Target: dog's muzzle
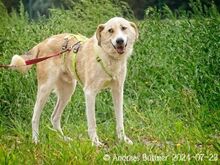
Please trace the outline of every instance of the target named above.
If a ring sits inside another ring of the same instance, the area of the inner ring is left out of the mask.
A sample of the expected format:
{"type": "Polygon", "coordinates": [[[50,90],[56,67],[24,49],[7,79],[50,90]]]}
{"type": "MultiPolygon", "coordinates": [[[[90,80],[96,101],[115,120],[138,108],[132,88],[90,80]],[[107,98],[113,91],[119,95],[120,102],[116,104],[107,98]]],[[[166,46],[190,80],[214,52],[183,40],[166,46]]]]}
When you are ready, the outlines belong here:
{"type": "Polygon", "coordinates": [[[117,52],[119,54],[123,54],[125,51],[127,44],[127,42],[126,44],[122,38],[120,38],[116,40],[116,45],[113,44],[111,40],[111,43],[112,45],[117,52]]]}

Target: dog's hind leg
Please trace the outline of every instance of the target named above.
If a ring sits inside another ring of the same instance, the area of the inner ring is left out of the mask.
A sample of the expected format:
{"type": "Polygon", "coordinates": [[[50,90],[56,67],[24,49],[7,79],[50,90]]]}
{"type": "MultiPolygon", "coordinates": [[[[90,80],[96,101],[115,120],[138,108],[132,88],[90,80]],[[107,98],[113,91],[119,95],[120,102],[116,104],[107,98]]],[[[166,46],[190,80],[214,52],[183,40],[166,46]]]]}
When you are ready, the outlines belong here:
{"type": "Polygon", "coordinates": [[[75,89],[77,83],[76,80],[74,80],[71,82],[67,82],[59,78],[56,84],[56,88],[55,86],[57,97],[57,102],[51,117],[51,121],[54,129],[59,131],[65,140],[70,140],[71,138],[64,136],[64,134],[61,127],[61,117],[64,110],[64,109],[68,103],[75,89]]]}
{"type": "Polygon", "coordinates": [[[32,137],[34,142],[37,143],[38,143],[39,127],[39,122],[41,113],[44,106],[52,89],[52,84],[48,82],[40,85],[38,85],[38,89],[36,102],[34,107],[34,111],[32,119],[32,137]]]}

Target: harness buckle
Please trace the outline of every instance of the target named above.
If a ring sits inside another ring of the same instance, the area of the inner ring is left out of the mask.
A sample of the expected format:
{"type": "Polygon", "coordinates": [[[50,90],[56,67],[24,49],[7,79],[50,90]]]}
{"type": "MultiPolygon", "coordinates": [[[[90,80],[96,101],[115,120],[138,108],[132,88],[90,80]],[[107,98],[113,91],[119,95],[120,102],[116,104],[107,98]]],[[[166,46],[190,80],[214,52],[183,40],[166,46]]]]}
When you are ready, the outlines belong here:
{"type": "Polygon", "coordinates": [[[101,62],[101,59],[98,55],[96,58],[97,62],[101,62]]]}
{"type": "Polygon", "coordinates": [[[69,42],[68,38],[64,38],[64,42],[62,46],[62,50],[66,50],[68,46],[68,42],[69,42]]]}

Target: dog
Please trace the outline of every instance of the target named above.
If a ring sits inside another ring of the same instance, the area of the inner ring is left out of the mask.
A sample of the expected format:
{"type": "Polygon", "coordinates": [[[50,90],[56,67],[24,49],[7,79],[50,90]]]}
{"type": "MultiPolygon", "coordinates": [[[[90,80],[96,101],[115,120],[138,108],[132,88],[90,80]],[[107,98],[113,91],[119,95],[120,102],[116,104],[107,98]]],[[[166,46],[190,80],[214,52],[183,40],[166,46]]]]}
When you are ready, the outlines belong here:
{"type": "Polygon", "coordinates": [[[71,138],[64,136],[61,126],[61,116],[75,89],[78,81],[82,85],[86,102],[86,112],[88,128],[88,135],[92,142],[92,145],[99,146],[103,145],[99,139],[96,130],[95,107],[95,100],[96,96],[101,89],[110,88],[112,94],[116,119],[116,132],[119,140],[129,144],[134,144],[125,134],[123,120],[123,91],[127,68],[127,61],[130,55],[132,54],[133,46],[139,35],[137,26],[133,23],[121,17],[114,17],[107,21],[106,23],[98,25],[95,33],[91,38],[86,39],[81,36],[67,33],[55,35],[52,36],[38,44],[25,54],[20,56],[16,55],[13,56],[10,65],[22,72],[26,72],[32,65],[26,65],[25,60],[46,57],[50,54],[60,51],[63,46],[66,47],[73,45],[82,40],[77,53],[67,52],[59,56],[54,57],[38,63],[36,67],[38,84],[37,96],[32,119],[32,137],[34,142],[38,144],[39,128],[39,122],[41,113],[50,93],[54,89],[57,96],[57,102],[51,117],[51,121],[54,129],[61,133],[61,134],[66,140],[71,138]]]}

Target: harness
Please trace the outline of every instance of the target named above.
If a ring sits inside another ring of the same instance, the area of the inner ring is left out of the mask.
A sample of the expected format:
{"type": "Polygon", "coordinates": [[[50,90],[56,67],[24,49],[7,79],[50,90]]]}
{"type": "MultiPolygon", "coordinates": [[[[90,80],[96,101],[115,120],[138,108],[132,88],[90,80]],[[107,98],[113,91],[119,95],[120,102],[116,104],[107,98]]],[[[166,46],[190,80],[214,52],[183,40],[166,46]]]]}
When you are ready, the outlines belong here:
{"type": "MultiPolygon", "coordinates": [[[[68,43],[69,42],[67,41],[73,37],[77,40],[79,44],[78,44],[73,47],[72,54],[72,64],[73,72],[77,80],[81,85],[83,84],[78,73],[76,63],[77,65],[77,56],[80,46],[88,40],[88,38],[80,34],[72,34],[64,38],[64,42],[63,47],[64,49],[67,48],[68,43]]],[[[95,51],[96,60],[100,65],[101,67],[107,75],[113,79],[113,76],[112,75],[108,70],[105,64],[99,55],[98,51],[97,53],[97,48],[94,47],[95,51]]],[[[65,54],[64,57],[65,59],[65,54]]]]}
{"type": "MultiPolygon", "coordinates": [[[[64,38],[64,42],[62,46],[62,50],[53,54],[46,56],[47,57],[36,58],[28,60],[25,61],[25,65],[21,65],[17,66],[0,64],[0,68],[4,68],[6,69],[11,68],[22,67],[26,67],[26,66],[35,64],[54,57],[62,55],[62,58],[65,64],[66,58],[65,60],[67,52],[68,53],[72,53],[72,60],[73,72],[76,78],[81,85],[83,84],[81,80],[77,71],[77,65],[76,67],[77,61],[77,54],[80,48],[81,44],[85,43],[88,39],[88,38],[80,34],[71,34],[65,37],[64,38]],[[69,47],[68,48],[68,43],[70,39],[71,39],[74,38],[78,41],[76,43],[69,47]]],[[[99,54],[96,47],[94,47],[95,51],[96,60],[100,65],[103,70],[107,75],[113,79],[113,77],[111,73],[108,70],[105,64],[99,55],[99,54]]]]}

